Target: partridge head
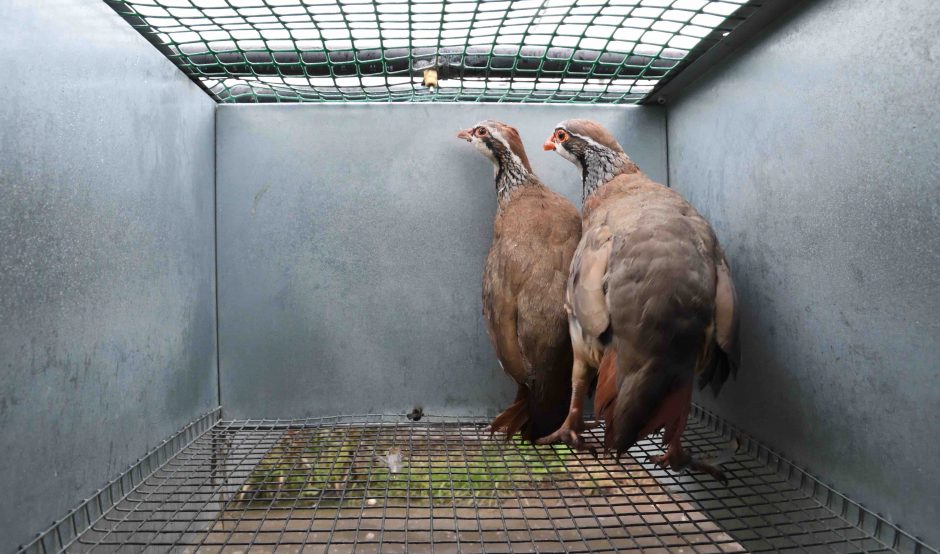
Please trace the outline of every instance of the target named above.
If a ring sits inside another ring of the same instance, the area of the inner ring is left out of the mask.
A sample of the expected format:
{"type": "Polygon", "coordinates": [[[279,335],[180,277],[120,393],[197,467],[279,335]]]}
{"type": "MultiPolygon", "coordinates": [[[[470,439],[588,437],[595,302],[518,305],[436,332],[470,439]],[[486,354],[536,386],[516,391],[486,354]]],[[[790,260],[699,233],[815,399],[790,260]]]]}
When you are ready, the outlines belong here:
{"type": "Polygon", "coordinates": [[[613,136],[603,127],[594,121],[582,119],[569,119],[558,124],[552,134],[543,145],[545,151],[554,151],[581,169],[585,197],[599,186],[611,180],[614,176],[627,170],[635,170],[636,167],[613,136]]]}
{"type": "Polygon", "coordinates": [[[516,129],[506,124],[492,120],[484,120],[470,128],[460,131],[456,137],[465,140],[473,145],[494,164],[496,175],[496,184],[498,193],[501,199],[514,187],[526,181],[532,174],[532,170],[520,137],[516,129]]]}

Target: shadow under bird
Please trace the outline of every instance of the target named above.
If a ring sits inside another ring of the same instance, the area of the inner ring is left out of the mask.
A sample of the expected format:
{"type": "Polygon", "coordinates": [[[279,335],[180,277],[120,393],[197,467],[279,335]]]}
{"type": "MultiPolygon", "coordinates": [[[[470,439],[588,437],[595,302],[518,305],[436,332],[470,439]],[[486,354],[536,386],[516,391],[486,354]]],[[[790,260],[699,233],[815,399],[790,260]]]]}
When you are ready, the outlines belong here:
{"type": "Polygon", "coordinates": [[[606,420],[605,447],[620,455],[648,435],[662,429],[665,455],[652,457],[652,461],[676,470],[689,467],[724,479],[719,469],[692,458],[682,447],[681,440],[690,409],[694,375],[699,373],[699,387],[710,386],[716,394],[738,365],[736,294],[726,259],[708,222],[678,193],[649,179],[630,159],[610,133],[594,121],[573,119],[560,123],[542,147],[554,151],[581,168],[583,189],[583,235],[575,254],[565,294],[574,353],[570,412],[560,429],[539,442],[562,441],[577,447],[581,444],[583,396],[596,368],[595,414],[606,420]]]}
{"type": "Polygon", "coordinates": [[[491,431],[505,433],[507,440],[519,431],[525,440],[533,441],[555,430],[565,420],[570,396],[572,352],[564,303],[564,291],[571,259],[580,237],[581,223],[578,211],[567,199],[547,188],[533,172],[516,129],[503,123],[487,120],[459,133],[457,137],[471,143],[494,164],[497,207],[493,230],[493,239],[485,264],[483,279],[483,312],[488,332],[500,364],[518,385],[515,402],[492,421],[491,431]]]}

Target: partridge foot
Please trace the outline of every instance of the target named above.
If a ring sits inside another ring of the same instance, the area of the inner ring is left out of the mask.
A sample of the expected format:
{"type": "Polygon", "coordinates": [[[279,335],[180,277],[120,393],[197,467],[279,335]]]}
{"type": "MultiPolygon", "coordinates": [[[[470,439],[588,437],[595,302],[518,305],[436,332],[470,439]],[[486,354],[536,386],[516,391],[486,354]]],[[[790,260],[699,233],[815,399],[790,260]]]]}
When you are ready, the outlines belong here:
{"type": "Polygon", "coordinates": [[[548,435],[537,440],[535,444],[544,445],[559,443],[563,443],[576,450],[581,450],[583,447],[583,442],[579,433],[566,423],[556,431],[548,435]]]}
{"type": "Polygon", "coordinates": [[[699,460],[682,449],[669,448],[665,454],[661,455],[650,456],[649,461],[663,468],[669,468],[675,471],[680,471],[687,468],[691,470],[706,473],[722,483],[727,484],[728,480],[723,471],[718,467],[699,460]]]}

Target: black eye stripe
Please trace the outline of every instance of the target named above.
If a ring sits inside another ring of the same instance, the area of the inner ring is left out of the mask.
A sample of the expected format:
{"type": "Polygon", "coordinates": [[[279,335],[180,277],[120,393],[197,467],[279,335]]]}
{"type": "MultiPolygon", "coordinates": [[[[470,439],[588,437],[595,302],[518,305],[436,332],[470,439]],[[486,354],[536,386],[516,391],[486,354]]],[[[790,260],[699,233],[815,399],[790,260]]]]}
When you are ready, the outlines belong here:
{"type": "Polygon", "coordinates": [[[492,134],[488,134],[482,139],[485,145],[495,154],[499,156],[507,155],[509,154],[509,150],[505,144],[501,141],[494,138],[492,134]]]}

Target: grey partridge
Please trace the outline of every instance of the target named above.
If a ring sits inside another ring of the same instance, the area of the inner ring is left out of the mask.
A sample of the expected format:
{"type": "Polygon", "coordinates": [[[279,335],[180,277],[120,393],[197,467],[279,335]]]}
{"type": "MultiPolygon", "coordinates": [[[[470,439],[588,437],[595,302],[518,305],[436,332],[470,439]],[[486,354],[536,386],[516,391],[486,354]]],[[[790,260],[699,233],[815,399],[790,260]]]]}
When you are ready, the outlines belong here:
{"type": "Polygon", "coordinates": [[[564,425],[540,442],[564,441],[577,447],[581,441],[583,395],[596,370],[595,414],[605,420],[605,447],[620,456],[639,440],[662,428],[666,454],[652,458],[656,463],[676,469],[690,467],[723,478],[719,470],[692,458],[682,448],[681,437],[689,415],[694,376],[699,374],[699,387],[711,386],[716,394],[738,365],[736,297],[729,267],[710,224],[676,192],[649,179],[630,159],[612,135],[600,125],[590,120],[570,120],[560,123],[544,145],[581,168],[583,193],[583,236],[574,257],[565,295],[574,352],[571,405],[564,425]]]}

